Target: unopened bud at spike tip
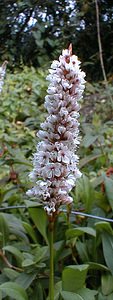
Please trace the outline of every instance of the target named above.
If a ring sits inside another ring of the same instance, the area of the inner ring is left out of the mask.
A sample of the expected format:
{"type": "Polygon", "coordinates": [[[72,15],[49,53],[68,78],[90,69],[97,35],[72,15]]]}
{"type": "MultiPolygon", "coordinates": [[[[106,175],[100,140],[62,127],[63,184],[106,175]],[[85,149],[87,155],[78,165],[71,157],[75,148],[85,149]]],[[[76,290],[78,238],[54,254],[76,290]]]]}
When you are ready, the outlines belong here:
{"type": "Polygon", "coordinates": [[[70,44],[68,49],[71,57],[72,54],[72,43],[70,43],[70,44]]]}

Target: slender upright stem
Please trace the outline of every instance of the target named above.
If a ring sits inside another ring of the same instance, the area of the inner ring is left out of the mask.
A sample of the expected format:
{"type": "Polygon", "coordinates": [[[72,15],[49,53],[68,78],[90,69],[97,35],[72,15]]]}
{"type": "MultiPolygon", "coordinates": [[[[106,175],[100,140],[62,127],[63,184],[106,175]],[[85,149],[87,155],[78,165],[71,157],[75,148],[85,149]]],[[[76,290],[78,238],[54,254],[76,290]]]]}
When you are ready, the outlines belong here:
{"type": "Polygon", "coordinates": [[[97,25],[97,31],[98,39],[99,53],[101,66],[104,80],[107,85],[107,78],[105,70],[104,62],[103,60],[102,45],[101,41],[100,28],[99,15],[99,11],[98,0],[95,0],[96,10],[97,25]]]}
{"type": "Polygon", "coordinates": [[[54,300],[54,255],[53,244],[54,228],[54,222],[52,221],[50,221],[50,228],[49,226],[50,230],[50,271],[49,286],[49,300],[54,300]]]}
{"type": "Polygon", "coordinates": [[[113,107],[113,102],[111,94],[109,90],[109,85],[108,83],[105,69],[103,57],[102,44],[101,39],[100,28],[99,13],[99,9],[98,0],[95,0],[96,11],[96,15],[97,29],[98,44],[99,50],[100,62],[102,71],[105,84],[107,93],[109,97],[111,103],[112,109],[113,107]]]}

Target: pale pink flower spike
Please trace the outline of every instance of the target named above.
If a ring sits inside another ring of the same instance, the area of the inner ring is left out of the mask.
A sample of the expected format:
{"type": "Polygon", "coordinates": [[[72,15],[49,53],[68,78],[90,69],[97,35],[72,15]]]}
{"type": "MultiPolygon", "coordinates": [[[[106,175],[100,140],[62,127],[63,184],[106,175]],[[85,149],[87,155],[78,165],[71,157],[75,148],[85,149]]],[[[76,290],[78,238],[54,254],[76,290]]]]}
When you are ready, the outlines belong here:
{"type": "Polygon", "coordinates": [[[69,49],[63,50],[58,60],[53,61],[47,78],[50,82],[47,92],[48,94],[45,98],[45,106],[48,112],[45,122],[41,124],[42,131],[40,129],[37,135],[42,141],[37,144],[37,151],[34,155],[33,160],[33,170],[30,174],[30,177],[35,183],[34,187],[30,190],[27,191],[27,195],[36,197],[43,205],[48,215],[51,215],[58,210],[59,206],[72,203],[73,199],[69,195],[69,193],[75,185],[77,179],[82,175],[78,169],[78,157],[75,153],[79,144],[78,133],[79,135],[79,124],[78,119],[80,106],[79,101],[82,97],[85,85],[85,79],[84,81],[85,73],[80,68],[80,62],[76,56],[72,54],[72,47],[70,44],[69,49]]]}

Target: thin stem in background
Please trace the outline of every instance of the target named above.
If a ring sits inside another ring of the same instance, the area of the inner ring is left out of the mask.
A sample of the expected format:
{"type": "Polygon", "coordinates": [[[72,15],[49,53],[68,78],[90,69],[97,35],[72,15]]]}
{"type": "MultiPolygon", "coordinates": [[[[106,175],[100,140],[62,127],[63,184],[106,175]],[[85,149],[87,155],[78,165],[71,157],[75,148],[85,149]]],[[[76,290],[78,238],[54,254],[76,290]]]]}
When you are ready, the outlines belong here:
{"type": "MultiPolygon", "coordinates": [[[[99,216],[94,215],[90,214],[77,211],[75,211],[71,210],[70,214],[73,215],[78,215],[91,218],[104,221],[106,222],[110,222],[113,223],[113,219],[99,216]]],[[[0,211],[6,211],[12,209],[20,209],[20,208],[24,209],[28,209],[28,207],[25,205],[14,205],[16,206],[12,206],[2,207],[1,206],[0,211]]],[[[67,210],[65,209],[61,209],[59,212],[61,212],[59,213],[63,212],[67,214],[67,210]]],[[[29,208],[32,207],[31,208],[35,207],[39,207],[37,205],[36,206],[29,206],[29,208]]]]}
{"type": "Polygon", "coordinates": [[[107,78],[104,65],[102,50],[102,46],[100,32],[100,28],[99,15],[99,11],[98,0],[95,0],[96,10],[97,27],[98,42],[99,50],[100,61],[103,75],[104,80],[107,85],[107,78]]]}
{"type": "Polygon", "coordinates": [[[104,63],[103,57],[102,44],[101,39],[100,28],[99,15],[99,11],[98,0],[95,0],[96,12],[96,18],[97,32],[98,40],[99,54],[101,67],[103,76],[105,82],[106,90],[109,96],[112,108],[113,108],[113,102],[112,97],[109,90],[109,87],[106,74],[104,63]]]}

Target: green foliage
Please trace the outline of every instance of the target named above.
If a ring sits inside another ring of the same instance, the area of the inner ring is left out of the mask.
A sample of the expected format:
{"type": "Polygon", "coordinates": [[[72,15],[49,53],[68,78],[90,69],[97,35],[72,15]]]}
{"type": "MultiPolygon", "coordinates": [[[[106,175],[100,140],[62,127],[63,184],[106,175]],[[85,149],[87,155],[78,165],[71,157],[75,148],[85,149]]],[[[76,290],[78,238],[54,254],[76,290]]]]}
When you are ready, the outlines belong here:
{"type": "MultiPolygon", "coordinates": [[[[44,71],[40,70],[37,71],[33,68],[24,67],[11,75],[9,73],[5,81],[4,89],[1,95],[1,105],[0,109],[1,115],[0,128],[1,140],[0,145],[1,149],[0,154],[1,158],[0,165],[1,169],[0,180],[0,198],[1,208],[6,209],[10,205],[25,205],[26,208],[16,208],[0,213],[0,299],[41,300],[48,300],[49,272],[49,262],[50,258],[48,242],[49,240],[49,231],[46,213],[38,203],[38,200],[28,199],[26,195],[26,190],[32,185],[29,181],[28,174],[32,167],[31,157],[36,143],[35,134],[39,127],[39,123],[43,121],[45,112],[43,102],[47,86],[44,71]]],[[[113,242],[113,229],[112,224],[101,220],[93,219],[79,215],[75,217],[73,214],[63,212],[59,214],[55,225],[54,240],[55,276],[55,300],[65,300],[69,299],[76,300],[111,300],[113,296],[112,284],[113,278],[113,266],[112,262],[113,242]]],[[[99,87],[94,85],[93,90],[87,86],[85,98],[86,103],[82,103],[83,117],[81,119],[81,132],[83,137],[79,151],[80,161],[80,169],[84,175],[78,180],[76,186],[71,193],[74,199],[72,209],[77,211],[86,212],[97,216],[101,216],[109,218],[113,218],[113,199],[112,194],[113,170],[112,166],[113,160],[113,124],[109,115],[109,108],[107,111],[107,121],[104,122],[104,108],[106,112],[106,103],[102,108],[102,115],[94,113],[87,117],[85,111],[89,97],[92,98],[97,91],[100,98],[99,87]]],[[[95,112],[98,107],[97,99],[92,111],[95,112]]],[[[102,85],[100,89],[102,95],[102,85]]]]}
{"type": "Polygon", "coordinates": [[[73,266],[69,266],[64,269],[62,276],[62,289],[65,291],[69,291],[74,293],[75,292],[79,289],[80,289],[84,286],[85,282],[88,269],[88,265],[83,265],[75,266],[71,265],[73,266]]]}
{"type": "Polygon", "coordinates": [[[27,300],[28,298],[26,292],[17,284],[13,282],[8,282],[1,284],[0,289],[2,292],[11,297],[12,297],[17,300],[27,300]]]}
{"type": "Polygon", "coordinates": [[[42,209],[44,208],[40,208],[41,207],[37,208],[29,208],[29,212],[32,219],[35,225],[44,238],[47,244],[48,244],[47,231],[46,233],[47,229],[47,219],[46,212],[42,209]]]}
{"type": "Polygon", "coordinates": [[[46,91],[47,85],[45,81],[45,73],[41,70],[37,71],[33,68],[24,67],[21,71],[17,71],[13,74],[7,74],[7,77],[5,81],[4,89],[0,97],[1,101],[0,112],[1,116],[0,121],[0,137],[1,135],[0,144],[1,158],[0,165],[1,169],[0,180],[1,187],[0,188],[0,192],[1,196],[0,200],[3,205],[8,201],[9,205],[11,204],[22,203],[26,199],[25,194],[26,187],[27,183],[27,175],[32,165],[30,160],[28,159],[33,149],[32,150],[33,141],[35,137],[35,132],[39,127],[40,122],[42,122],[44,114],[43,102],[46,91]]]}

